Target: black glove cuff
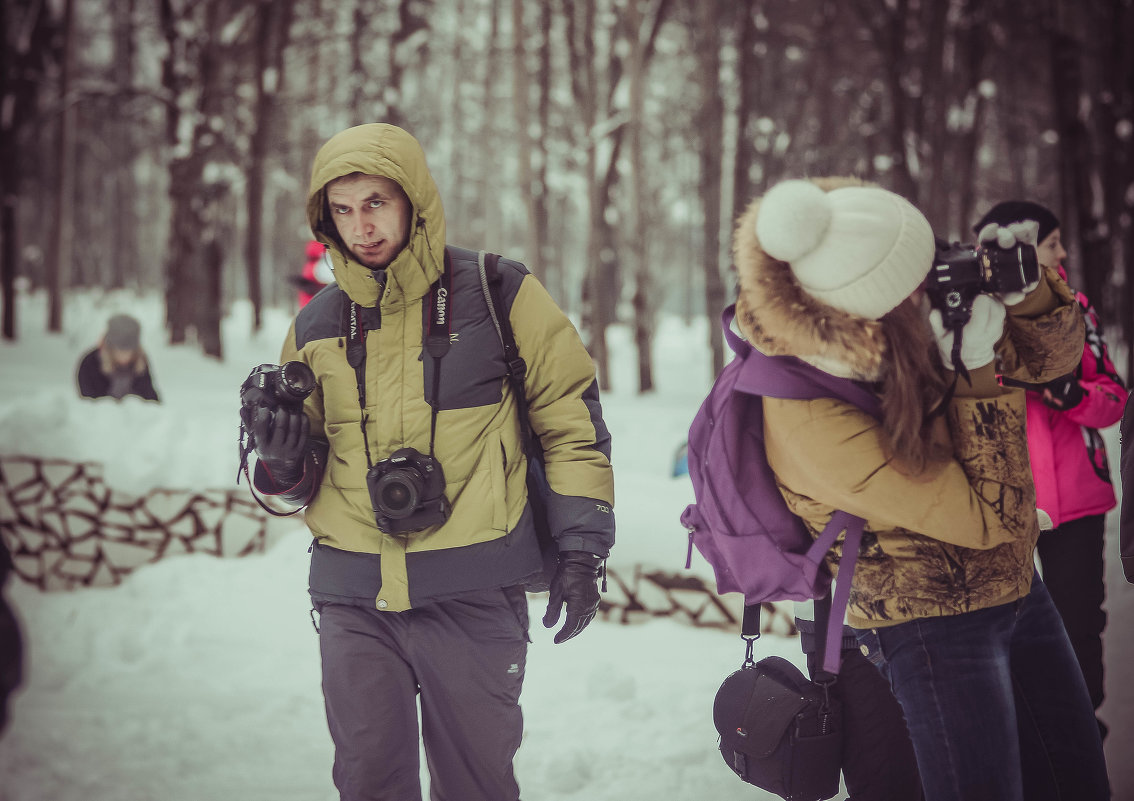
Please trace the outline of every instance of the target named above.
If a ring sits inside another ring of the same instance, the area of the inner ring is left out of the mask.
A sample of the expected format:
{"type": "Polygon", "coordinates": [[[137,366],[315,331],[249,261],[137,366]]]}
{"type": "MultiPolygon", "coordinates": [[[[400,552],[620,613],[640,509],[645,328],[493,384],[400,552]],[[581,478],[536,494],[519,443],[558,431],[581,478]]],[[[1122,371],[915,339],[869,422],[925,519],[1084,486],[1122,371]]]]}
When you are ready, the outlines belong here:
{"type": "Polygon", "coordinates": [[[560,552],[559,557],[560,562],[564,564],[569,564],[587,567],[597,572],[605,558],[586,551],[569,550],[560,552]]]}

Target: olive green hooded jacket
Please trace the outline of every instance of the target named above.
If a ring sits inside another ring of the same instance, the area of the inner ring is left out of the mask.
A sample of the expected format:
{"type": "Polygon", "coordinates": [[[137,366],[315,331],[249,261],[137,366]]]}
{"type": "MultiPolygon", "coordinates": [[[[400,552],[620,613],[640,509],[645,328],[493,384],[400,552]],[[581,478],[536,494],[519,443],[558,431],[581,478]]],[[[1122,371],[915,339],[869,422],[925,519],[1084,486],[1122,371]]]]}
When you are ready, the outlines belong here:
{"type": "MultiPolygon", "coordinates": [[[[446,246],[443,206],[418,141],[399,127],[370,123],[346,130],[329,140],[315,158],[306,211],[315,236],[328,247],[336,279],[299,312],[283,345],[281,361],[301,360],[313,369],[318,385],[303,407],[311,423],[313,449],[303,481],[280,494],[301,502],[317,484],[305,517],[314,536],[310,580],[312,598],[400,611],[464,592],[521,583],[542,567],[526,487],[527,468],[516,401],[508,385],[502,346],[482,291],[476,252],[446,246]],[[385,534],[377,527],[366,480],[369,467],[404,447],[430,453],[435,364],[422,345],[433,286],[441,276],[447,257],[450,265],[448,308],[451,322],[449,351],[441,358],[434,453],[444,472],[451,515],[446,523],[411,534],[385,534]],[[402,186],[412,206],[409,242],[386,270],[372,270],[358,263],[340,242],[326,206],[324,187],[333,179],[354,173],[388,177],[402,186]],[[352,301],[363,330],[363,405],[354,368],[347,362],[352,301]]],[[[548,518],[560,550],[584,550],[605,557],[614,541],[613,484],[608,433],[602,419],[594,366],[573,325],[524,265],[501,258],[502,300],[527,370],[525,384],[531,428],[542,446],[550,491],[548,518]]]]}

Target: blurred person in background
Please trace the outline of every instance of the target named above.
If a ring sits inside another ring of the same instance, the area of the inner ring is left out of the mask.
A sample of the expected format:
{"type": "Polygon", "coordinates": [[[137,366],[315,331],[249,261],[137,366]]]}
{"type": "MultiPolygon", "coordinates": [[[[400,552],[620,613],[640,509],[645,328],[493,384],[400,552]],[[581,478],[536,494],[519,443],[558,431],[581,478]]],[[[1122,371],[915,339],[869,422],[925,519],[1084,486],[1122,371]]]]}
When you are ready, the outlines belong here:
{"type": "Polygon", "coordinates": [[[150,372],[148,359],[140,344],[140,323],[129,315],[119,314],[109,318],[106,331],[98,346],[84,355],[78,366],[77,379],[79,392],[82,397],[91,398],[112,397],[119,400],[128,395],[135,395],[147,400],[159,401],[150,372]]]}
{"type": "MultiPolygon", "coordinates": [[[[1075,293],[1086,323],[1086,338],[1081,360],[1074,370],[1039,387],[1025,385],[1028,450],[1036,487],[1037,507],[1050,516],[1052,528],[1041,531],[1036,547],[1044,581],[1061,616],[1078,659],[1096,714],[1104,699],[1104,667],[1102,634],[1106,625],[1104,552],[1105,514],[1117,505],[1103,439],[1098,430],[1119,422],[1128,393],[1111,360],[1096,311],[1082,292],[1075,293]]],[[[973,228],[978,233],[991,223],[1006,227],[1026,222],[1038,226],[1037,258],[1041,266],[1067,279],[1059,220],[1049,209],[1033,201],[1011,200],[994,205],[973,228]]],[[[1107,725],[1099,721],[1101,736],[1106,737],[1107,725]]]]}
{"type": "Polygon", "coordinates": [[[294,282],[298,288],[297,297],[299,308],[306,306],[313,296],[324,287],[335,281],[330,259],[323,244],[315,240],[311,240],[306,243],[305,250],[305,261],[299,276],[295,277],[294,282]]]}

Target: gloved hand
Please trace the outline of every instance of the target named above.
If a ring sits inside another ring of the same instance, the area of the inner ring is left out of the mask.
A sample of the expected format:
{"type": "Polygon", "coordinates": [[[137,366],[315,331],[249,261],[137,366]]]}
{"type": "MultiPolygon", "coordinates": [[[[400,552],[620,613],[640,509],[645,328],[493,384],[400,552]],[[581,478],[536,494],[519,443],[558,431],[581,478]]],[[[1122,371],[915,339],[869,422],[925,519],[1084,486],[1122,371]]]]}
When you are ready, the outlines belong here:
{"type": "Polygon", "coordinates": [[[1085,393],[1076,376],[1072,373],[1050,381],[1044,386],[1042,397],[1043,402],[1050,407],[1059,411],[1066,411],[1075,407],[1083,400],[1085,393]]]}
{"type": "MultiPolygon", "coordinates": [[[[993,361],[995,357],[995,346],[1002,336],[1006,313],[1003,302],[985,294],[980,294],[973,301],[970,320],[963,326],[960,356],[962,364],[969,369],[981,367],[993,361]]],[[[946,367],[953,370],[952,352],[954,337],[953,331],[944,329],[941,312],[934,308],[929,314],[929,321],[936,338],[938,347],[946,367]]]]}
{"type": "Polygon", "coordinates": [[[255,450],[258,458],[270,475],[274,483],[279,486],[292,486],[303,476],[303,465],[306,455],[306,444],[310,425],[307,416],[300,410],[290,410],[283,407],[273,410],[260,405],[253,413],[250,428],[256,444],[255,450]]]}
{"type": "Polygon", "coordinates": [[[549,603],[542,622],[545,628],[553,628],[560,618],[563,605],[566,604],[566,617],[563,626],[554,638],[554,643],[559,644],[577,635],[591,622],[598,610],[600,598],[597,584],[602,557],[583,551],[564,551],[559,554],[559,562],[550,587],[549,603]]]}
{"type": "MultiPolygon", "coordinates": [[[[980,230],[977,241],[984,245],[991,245],[1004,249],[1014,248],[1018,244],[1028,245],[1034,248],[1037,246],[1039,225],[1035,220],[1012,223],[1006,227],[1000,226],[996,223],[990,223],[980,230]]],[[[1039,285],[1039,280],[1027,285],[1020,291],[1000,293],[998,296],[1005,305],[1014,305],[1023,301],[1025,297],[1039,285]]]]}

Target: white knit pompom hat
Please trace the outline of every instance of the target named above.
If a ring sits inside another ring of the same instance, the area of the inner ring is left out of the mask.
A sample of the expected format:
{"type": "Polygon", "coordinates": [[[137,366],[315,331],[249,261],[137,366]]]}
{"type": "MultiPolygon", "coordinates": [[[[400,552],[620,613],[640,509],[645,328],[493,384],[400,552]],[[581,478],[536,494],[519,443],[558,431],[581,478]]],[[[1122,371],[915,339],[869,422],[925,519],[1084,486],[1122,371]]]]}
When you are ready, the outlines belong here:
{"type": "Polygon", "coordinates": [[[934,236],[927,219],[910,203],[899,195],[877,187],[857,186],[842,187],[827,192],[807,180],[787,180],[772,187],[761,201],[755,226],[760,245],[769,256],[787,263],[799,284],[809,295],[848,314],[878,320],[914,292],[929,272],[935,252],[934,236]]]}

